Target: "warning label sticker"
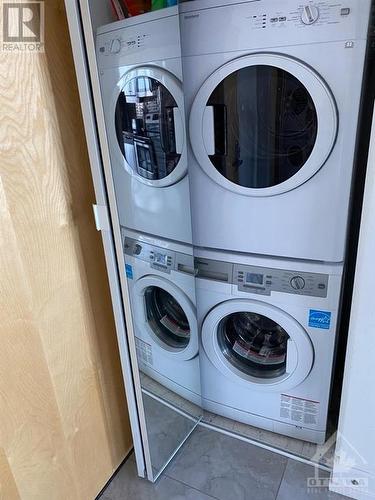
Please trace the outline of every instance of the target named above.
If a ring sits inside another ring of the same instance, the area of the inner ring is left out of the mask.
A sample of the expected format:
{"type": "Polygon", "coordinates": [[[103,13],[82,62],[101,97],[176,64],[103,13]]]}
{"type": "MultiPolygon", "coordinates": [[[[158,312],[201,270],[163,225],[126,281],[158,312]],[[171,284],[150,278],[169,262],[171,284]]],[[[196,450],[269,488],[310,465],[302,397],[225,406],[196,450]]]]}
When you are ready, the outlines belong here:
{"type": "Polygon", "coordinates": [[[152,366],[153,364],[152,350],[152,346],[148,343],[142,340],[137,337],[135,337],[135,341],[136,347],[137,357],[139,361],[149,365],[152,366]]]}
{"type": "Polygon", "coordinates": [[[317,425],[319,410],[319,402],[291,396],[282,393],[281,397],[280,412],[280,417],[288,420],[296,425],[317,425]]]}

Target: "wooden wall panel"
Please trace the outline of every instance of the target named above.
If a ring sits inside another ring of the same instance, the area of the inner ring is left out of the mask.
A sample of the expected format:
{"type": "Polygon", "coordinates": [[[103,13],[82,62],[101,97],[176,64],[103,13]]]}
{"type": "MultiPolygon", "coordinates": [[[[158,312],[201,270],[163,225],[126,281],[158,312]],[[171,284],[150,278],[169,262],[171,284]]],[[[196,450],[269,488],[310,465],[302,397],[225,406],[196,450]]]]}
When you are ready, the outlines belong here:
{"type": "Polygon", "coordinates": [[[17,500],[20,500],[20,497],[14,479],[9,463],[5,454],[4,450],[0,448],[0,475],[1,479],[0,486],[0,498],[9,498],[17,500]]]}
{"type": "Polygon", "coordinates": [[[0,53],[0,270],[0,499],[12,500],[93,499],[132,446],[100,233],[95,230],[91,209],[94,199],[63,1],[46,2],[46,54],[0,53]]]}

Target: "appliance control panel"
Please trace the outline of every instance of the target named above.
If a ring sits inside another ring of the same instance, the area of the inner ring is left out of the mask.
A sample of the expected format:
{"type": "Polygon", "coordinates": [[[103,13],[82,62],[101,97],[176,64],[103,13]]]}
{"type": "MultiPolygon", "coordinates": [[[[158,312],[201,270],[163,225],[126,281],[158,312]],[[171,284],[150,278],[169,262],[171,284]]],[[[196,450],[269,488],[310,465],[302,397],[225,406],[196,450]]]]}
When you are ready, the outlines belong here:
{"type": "Polygon", "coordinates": [[[132,238],[125,237],[124,244],[124,254],[148,263],[152,269],[155,269],[162,272],[169,273],[173,270],[179,272],[191,275],[194,275],[194,263],[193,256],[179,252],[173,251],[160,247],[152,245],[142,241],[136,240],[132,238]]]}
{"type": "MultiPolygon", "coordinates": [[[[284,46],[305,45],[320,43],[340,42],[342,50],[363,47],[355,41],[366,39],[369,20],[371,0],[264,0],[239,2],[234,5],[226,5],[227,0],[212,0],[212,4],[221,3],[220,7],[205,8],[204,4],[210,0],[196,0],[180,4],[180,14],[183,55],[188,56],[225,53],[233,51],[256,51],[269,49],[276,50],[284,46]],[[223,33],[220,38],[217,33],[223,33]]],[[[313,47],[305,49],[313,51],[313,47]]]]}
{"type": "Polygon", "coordinates": [[[292,26],[301,28],[315,25],[317,26],[339,24],[351,15],[352,9],[344,2],[320,1],[318,0],[314,2],[302,2],[297,4],[292,8],[284,9],[281,1],[280,6],[273,10],[266,13],[260,11],[252,15],[251,22],[252,29],[280,29],[292,26]]]}
{"type": "Polygon", "coordinates": [[[240,291],[265,295],[271,295],[271,292],[278,292],[315,297],[326,298],[328,293],[328,286],[329,276],[324,274],[296,271],[285,269],[266,268],[218,261],[201,258],[195,258],[195,264],[198,278],[228,283],[236,285],[240,291]]]}
{"type": "Polygon", "coordinates": [[[323,274],[309,273],[297,271],[266,268],[240,265],[234,264],[233,283],[237,285],[239,290],[269,295],[273,291],[324,298],[327,297],[328,281],[328,276],[323,274]]]}
{"type": "Polygon", "coordinates": [[[99,70],[136,64],[149,64],[155,61],[164,61],[169,59],[181,57],[179,21],[178,14],[152,21],[139,23],[135,25],[130,24],[135,21],[131,18],[115,23],[113,29],[98,34],[96,40],[96,52],[99,70]]]}
{"type": "Polygon", "coordinates": [[[151,48],[153,43],[154,42],[150,33],[144,32],[141,31],[139,34],[130,36],[122,35],[121,34],[117,35],[113,38],[107,39],[102,40],[99,44],[98,50],[100,54],[107,56],[119,54],[125,55],[141,50],[145,49],[149,47],[151,48]]]}

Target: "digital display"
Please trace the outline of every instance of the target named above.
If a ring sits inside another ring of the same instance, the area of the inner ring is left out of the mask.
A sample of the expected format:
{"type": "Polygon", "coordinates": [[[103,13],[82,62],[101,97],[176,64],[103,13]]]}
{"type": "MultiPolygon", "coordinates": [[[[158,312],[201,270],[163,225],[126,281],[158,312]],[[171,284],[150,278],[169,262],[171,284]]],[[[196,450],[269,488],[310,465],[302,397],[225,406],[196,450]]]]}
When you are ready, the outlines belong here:
{"type": "Polygon", "coordinates": [[[167,264],[167,255],[160,253],[155,253],[154,258],[154,262],[161,265],[166,266],[167,264]]]}
{"type": "Polygon", "coordinates": [[[262,285],[263,283],[263,276],[262,274],[250,273],[246,273],[246,283],[249,283],[262,285]]]}

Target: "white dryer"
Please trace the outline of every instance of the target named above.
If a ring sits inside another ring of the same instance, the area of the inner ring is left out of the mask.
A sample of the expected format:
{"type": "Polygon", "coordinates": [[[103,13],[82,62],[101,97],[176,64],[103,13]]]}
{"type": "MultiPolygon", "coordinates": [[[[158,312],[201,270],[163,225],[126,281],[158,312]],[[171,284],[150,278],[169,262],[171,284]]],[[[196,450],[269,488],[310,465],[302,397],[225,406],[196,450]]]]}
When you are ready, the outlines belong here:
{"type": "Polygon", "coordinates": [[[197,270],[196,289],[198,324],[201,329],[201,348],[200,355],[202,402],[203,408],[232,419],[275,432],[315,443],[324,443],[326,434],[327,417],[336,340],[337,322],[343,266],[339,264],[326,265],[315,263],[247,256],[236,254],[197,249],[195,263],[197,270]]]}
{"type": "Polygon", "coordinates": [[[138,362],[140,370],[174,392],[200,406],[200,373],[198,351],[198,334],[195,303],[194,261],[191,246],[165,241],[136,233],[123,228],[122,232],[127,275],[133,319],[138,362]]]}
{"type": "Polygon", "coordinates": [[[265,255],[335,262],[343,262],[344,256],[355,147],[371,0],[320,1],[278,0],[239,1],[221,0],[194,0],[180,5],[181,37],[184,75],[185,103],[189,118],[190,151],[188,156],[191,191],[194,245],[211,248],[265,255]]]}
{"type": "Polygon", "coordinates": [[[187,160],[184,119],[184,100],[183,96],[179,22],[177,7],[172,7],[110,24],[99,29],[97,36],[97,57],[109,148],[118,210],[121,225],[145,233],[191,244],[191,227],[189,185],[187,177],[187,160]]]}

